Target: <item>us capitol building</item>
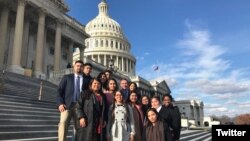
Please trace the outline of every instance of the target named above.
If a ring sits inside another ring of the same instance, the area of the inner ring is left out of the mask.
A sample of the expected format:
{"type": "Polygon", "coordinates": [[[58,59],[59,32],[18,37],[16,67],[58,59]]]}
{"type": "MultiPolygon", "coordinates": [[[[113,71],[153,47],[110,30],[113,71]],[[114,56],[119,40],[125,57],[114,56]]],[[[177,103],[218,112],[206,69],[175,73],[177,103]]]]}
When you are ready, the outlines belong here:
{"type": "MultiPolygon", "coordinates": [[[[161,96],[166,93],[171,93],[171,92],[165,80],[161,81],[149,81],[137,75],[135,71],[136,65],[136,60],[131,51],[132,46],[125,36],[119,23],[112,19],[108,13],[108,5],[106,0],[101,0],[98,6],[99,10],[98,15],[85,26],[75,19],[67,14],[69,8],[63,0],[0,0],[0,68],[1,72],[7,71],[38,78],[50,81],[57,84],[65,74],[72,73],[71,69],[65,68],[69,62],[73,64],[75,60],[79,59],[92,64],[93,68],[92,76],[97,76],[98,73],[107,69],[111,69],[114,73],[114,77],[119,81],[122,77],[137,83],[141,94],[145,94],[150,96],[157,95],[161,96]]],[[[198,105],[198,109],[196,103],[196,107],[191,108],[191,111],[198,110],[190,113],[188,117],[196,121],[202,123],[203,117],[203,104],[198,105]],[[199,116],[194,114],[199,112],[199,116]]],[[[184,107],[192,107],[189,101],[185,101],[184,107]]]]}

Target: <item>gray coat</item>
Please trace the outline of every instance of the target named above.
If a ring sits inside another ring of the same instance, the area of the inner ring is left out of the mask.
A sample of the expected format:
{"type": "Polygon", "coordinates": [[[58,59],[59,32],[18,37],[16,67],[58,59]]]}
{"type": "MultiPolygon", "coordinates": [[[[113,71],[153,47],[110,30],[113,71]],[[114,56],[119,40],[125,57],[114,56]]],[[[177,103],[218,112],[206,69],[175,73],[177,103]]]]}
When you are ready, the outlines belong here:
{"type": "Polygon", "coordinates": [[[81,94],[81,96],[78,101],[76,105],[76,115],[78,120],[77,135],[78,141],[92,141],[93,137],[93,131],[95,131],[96,126],[96,122],[99,118],[97,117],[101,117],[101,121],[103,122],[107,120],[106,116],[107,112],[105,112],[106,108],[106,103],[105,96],[102,95],[102,109],[99,108],[100,106],[95,97],[94,94],[90,93],[90,91],[85,91],[85,92],[81,94]],[[83,128],[79,126],[79,121],[81,118],[85,118],[87,121],[87,126],[83,128]]]}

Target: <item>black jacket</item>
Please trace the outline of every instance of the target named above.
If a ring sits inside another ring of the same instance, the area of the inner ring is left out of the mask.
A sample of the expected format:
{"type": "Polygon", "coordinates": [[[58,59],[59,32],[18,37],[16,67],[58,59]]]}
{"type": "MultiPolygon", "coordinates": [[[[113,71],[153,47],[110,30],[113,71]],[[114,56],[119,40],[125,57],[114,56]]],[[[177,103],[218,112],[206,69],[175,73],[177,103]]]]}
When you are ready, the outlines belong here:
{"type": "Polygon", "coordinates": [[[90,75],[87,75],[83,74],[83,78],[82,91],[85,91],[89,89],[89,84],[92,78],[90,75]]]}
{"type": "Polygon", "coordinates": [[[170,129],[171,125],[170,127],[172,121],[171,116],[170,110],[164,106],[163,105],[160,111],[159,110],[159,114],[160,120],[161,118],[164,123],[164,129],[166,133],[165,138],[166,141],[173,141],[173,137],[171,132],[170,129]]]}
{"type": "Polygon", "coordinates": [[[181,115],[179,111],[179,108],[176,106],[170,105],[168,108],[170,112],[171,120],[170,126],[172,129],[173,134],[174,138],[174,140],[178,140],[180,139],[181,125],[181,115]]]}
{"type": "MultiPolygon", "coordinates": [[[[92,141],[93,137],[93,130],[95,130],[96,126],[97,120],[101,118],[101,121],[107,123],[108,117],[107,112],[108,114],[108,107],[106,103],[106,99],[104,95],[100,95],[102,96],[102,106],[100,106],[95,97],[93,93],[89,90],[83,92],[82,93],[76,105],[77,126],[77,135],[78,141],[92,141]],[[85,118],[87,121],[87,127],[81,128],[79,125],[79,121],[81,118],[85,118]]],[[[101,136],[102,138],[103,136],[102,134],[104,134],[106,133],[101,130],[101,136]]],[[[103,139],[100,140],[103,141],[103,139]]]]}

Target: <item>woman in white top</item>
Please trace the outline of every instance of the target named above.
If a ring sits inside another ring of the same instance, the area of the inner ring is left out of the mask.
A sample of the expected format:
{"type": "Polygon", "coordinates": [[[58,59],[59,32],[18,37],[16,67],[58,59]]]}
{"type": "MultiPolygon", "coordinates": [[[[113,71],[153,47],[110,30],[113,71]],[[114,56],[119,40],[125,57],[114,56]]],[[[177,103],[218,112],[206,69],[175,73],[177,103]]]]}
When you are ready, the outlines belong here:
{"type": "Polygon", "coordinates": [[[113,105],[110,106],[109,110],[109,114],[107,129],[107,137],[108,141],[134,141],[134,137],[135,133],[134,125],[133,112],[131,106],[130,106],[124,102],[122,93],[120,91],[116,91],[114,97],[114,101],[113,105]]]}

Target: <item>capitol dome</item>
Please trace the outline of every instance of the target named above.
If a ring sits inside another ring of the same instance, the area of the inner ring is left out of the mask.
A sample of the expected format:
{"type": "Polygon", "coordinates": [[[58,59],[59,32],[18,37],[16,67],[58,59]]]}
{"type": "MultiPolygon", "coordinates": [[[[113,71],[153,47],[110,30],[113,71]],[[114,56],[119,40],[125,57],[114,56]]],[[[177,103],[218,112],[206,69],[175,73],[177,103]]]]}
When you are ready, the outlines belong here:
{"type": "Polygon", "coordinates": [[[129,75],[134,75],[135,73],[135,67],[136,61],[135,57],[131,54],[131,46],[124,34],[121,27],[118,22],[117,22],[111,18],[110,17],[108,13],[108,5],[106,1],[107,0],[102,0],[99,4],[98,6],[99,10],[99,14],[87,24],[85,28],[86,32],[86,33],[90,35],[90,37],[85,40],[85,45],[86,47],[84,51],[84,55],[85,57],[103,65],[107,68],[111,59],[114,63],[114,65],[121,73],[129,75]]]}
{"type": "Polygon", "coordinates": [[[109,17],[108,12],[108,5],[104,2],[103,1],[98,5],[99,9],[99,14],[92,20],[87,24],[85,29],[87,33],[91,36],[97,36],[101,34],[101,33],[105,33],[107,35],[111,35],[118,36],[122,38],[124,38],[122,30],[118,22],[117,22],[109,17]]]}

